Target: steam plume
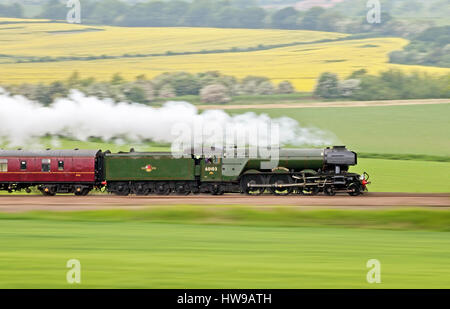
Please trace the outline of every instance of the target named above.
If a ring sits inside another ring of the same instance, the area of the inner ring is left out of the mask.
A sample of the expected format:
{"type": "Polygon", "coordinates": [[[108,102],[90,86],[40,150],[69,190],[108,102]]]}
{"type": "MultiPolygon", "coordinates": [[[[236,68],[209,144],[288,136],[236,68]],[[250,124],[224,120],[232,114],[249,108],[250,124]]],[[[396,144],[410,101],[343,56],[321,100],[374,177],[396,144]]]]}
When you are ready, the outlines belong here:
{"type": "MultiPolygon", "coordinates": [[[[278,124],[280,134],[279,145],[289,144],[297,146],[312,145],[330,145],[335,138],[332,134],[312,128],[302,128],[296,120],[286,117],[271,119],[268,115],[262,114],[248,113],[231,116],[220,110],[210,110],[200,113],[194,105],[186,102],[167,102],[160,109],[141,104],[115,103],[111,100],[89,97],[78,91],[71,91],[69,98],[59,99],[47,107],[21,96],[13,96],[0,88],[0,138],[8,141],[10,146],[23,146],[27,148],[40,137],[61,135],[79,140],[85,141],[92,137],[100,138],[104,141],[125,140],[135,143],[151,140],[157,142],[164,142],[171,143],[176,139],[172,129],[176,124],[183,123],[190,125],[199,124],[205,125],[212,124],[242,132],[256,126],[266,126],[272,123],[278,124]]],[[[212,135],[208,140],[213,141],[220,137],[212,135]]]]}

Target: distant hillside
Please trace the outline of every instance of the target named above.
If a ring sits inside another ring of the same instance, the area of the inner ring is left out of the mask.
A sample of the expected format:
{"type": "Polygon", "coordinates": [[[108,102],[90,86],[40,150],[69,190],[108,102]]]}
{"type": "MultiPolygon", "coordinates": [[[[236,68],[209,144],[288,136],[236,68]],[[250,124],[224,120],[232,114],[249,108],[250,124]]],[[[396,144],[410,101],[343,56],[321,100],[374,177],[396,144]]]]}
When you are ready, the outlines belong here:
{"type": "MultiPolygon", "coordinates": [[[[450,6],[448,0],[429,0],[425,1],[421,0],[380,0],[382,11],[387,13],[396,18],[430,18],[435,17],[446,18],[448,21],[448,16],[450,16],[450,6]]],[[[339,12],[348,16],[365,16],[367,10],[366,5],[367,1],[355,0],[344,0],[334,6],[334,10],[339,12]]]]}

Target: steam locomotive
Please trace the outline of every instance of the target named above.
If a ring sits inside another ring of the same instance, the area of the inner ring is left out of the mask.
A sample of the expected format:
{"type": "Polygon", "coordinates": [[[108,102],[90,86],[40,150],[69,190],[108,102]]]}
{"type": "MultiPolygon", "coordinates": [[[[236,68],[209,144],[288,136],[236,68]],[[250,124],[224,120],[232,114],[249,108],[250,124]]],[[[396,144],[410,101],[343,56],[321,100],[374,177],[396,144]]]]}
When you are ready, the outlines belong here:
{"type": "Polygon", "coordinates": [[[111,153],[98,150],[52,150],[36,151],[14,150],[0,150],[0,189],[11,192],[23,190],[29,193],[34,186],[45,195],[51,196],[62,193],[68,193],[83,196],[95,189],[104,190],[117,195],[125,196],[130,194],[143,195],[155,194],[160,195],[178,194],[183,195],[205,193],[216,195],[227,193],[240,193],[250,195],[272,194],[277,195],[297,194],[302,195],[315,195],[321,193],[332,196],[340,192],[347,193],[352,196],[357,196],[366,191],[369,177],[366,172],[361,175],[349,172],[349,167],[357,164],[357,153],[347,150],[344,145],[323,149],[278,149],[278,155],[274,165],[268,164],[271,159],[258,155],[252,156],[249,149],[238,149],[232,154],[222,150],[200,151],[191,150],[179,156],[171,153],[155,152],[136,152],[132,149],[128,152],[111,153]]]}

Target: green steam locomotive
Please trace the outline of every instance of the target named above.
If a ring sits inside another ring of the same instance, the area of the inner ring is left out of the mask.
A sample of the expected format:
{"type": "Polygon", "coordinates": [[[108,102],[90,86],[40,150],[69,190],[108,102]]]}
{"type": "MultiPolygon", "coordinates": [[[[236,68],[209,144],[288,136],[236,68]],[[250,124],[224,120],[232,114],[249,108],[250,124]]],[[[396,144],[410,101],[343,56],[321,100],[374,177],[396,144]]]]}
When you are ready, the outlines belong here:
{"type": "Polygon", "coordinates": [[[250,149],[236,149],[231,155],[224,150],[198,151],[191,150],[180,156],[176,156],[170,153],[146,153],[134,152],[104,153],[102,161],[104,161],[103,172],[107,190],[112,193],[125,196],[130,194],[143,195],[155,194],[160,195],[178,194],[183,195],[205,193],[216,195],[221,195],[225,193],[242,193],[250,195],[259,195],[263,194],[284,195],[294,194],[305,195],[315,195],[321,193],[332,196],[339,192],[344,192],[356,197],[366,191],[369,177],[366,172],[362,175],[349,172],[349,167],[357,164],[357,153],[347,150],[345,146],[336,146],[331,148],[321,149],[278,149],[276,160],[258,154],[253,156],[250,149]]]}

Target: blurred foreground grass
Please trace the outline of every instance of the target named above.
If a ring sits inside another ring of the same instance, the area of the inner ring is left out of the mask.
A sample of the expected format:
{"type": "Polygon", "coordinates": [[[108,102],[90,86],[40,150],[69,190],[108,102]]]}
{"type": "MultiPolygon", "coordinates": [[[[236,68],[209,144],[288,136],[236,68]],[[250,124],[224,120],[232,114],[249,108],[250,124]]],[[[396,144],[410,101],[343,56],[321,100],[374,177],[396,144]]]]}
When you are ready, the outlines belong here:
{"type": "Polygon", "coordinates": [[[450,287],[450,215],[447,211],[414,209],[404,210],[350,210],[328,210],[296,211],[285,208],[250,209],[246,207],[204,207],[182,206],[139,211],[122,210],[79,212],[0,214],[0,288],[70,288],[74,287],[89,288],[444,288],[450,287]],[[81,285],[73,286],[66,283],[66,261],[76,258],[81,262],[81,285]],[[380,260],[382,285],[371,285],[366,282],[366,261],[374,258],[380,260]]]}
{"type": "Polygon", "coordinates": [[[180,205],[176,206],[154,206],[138,210],[118,209],[74,211],[36,211],[20,213],[0,213],[0,223],[10,220],[30,221],[91,222],[135,222],[189,224],[259,226],[290,227],[321,226],[346,227],[397,230],[425,230],[450,232],[450,211],[433,208],[426,209],[420,208],[375,210],[375,208],[361,209],[300,209],[290,206],[250,206],[204,205],[200,206],[190,205],[180,205]]]}

